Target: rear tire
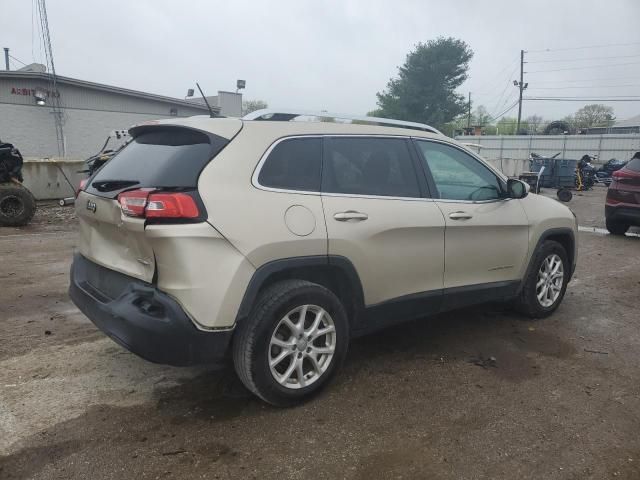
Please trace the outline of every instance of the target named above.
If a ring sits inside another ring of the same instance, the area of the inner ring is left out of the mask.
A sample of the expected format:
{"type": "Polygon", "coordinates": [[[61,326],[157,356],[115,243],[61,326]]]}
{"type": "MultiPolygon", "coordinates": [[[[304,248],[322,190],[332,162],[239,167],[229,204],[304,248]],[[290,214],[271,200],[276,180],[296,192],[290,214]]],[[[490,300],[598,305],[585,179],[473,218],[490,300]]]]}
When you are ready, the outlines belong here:
{"type": "Polygon", "coordinates": [[[260,296],[249,317],[238,325],[233,344],[233,359],[236,371],[243,384],[256,395],[274,406],[283,407],[293,406],[308,399],[326,386],[337,371],[346,356],[349,339],[349,328],[346,312],[340,301],[330,290],[311,282],[299,280],[286,280],[268,287],[260,296]],[[301,325],[302,330],[291,329],[301,325]],[[313,337],[324,331],[330,332],[313,337]]]}
{"type": "Polygon", "coordinates": [[[30,222],[34,215],[36,210],[36,204],[35,199],[29,190],[17,183],[9,182],[0,184],[0,226],[23,226],[30,222]]]}
{"type": "Polygon", "coordinates": [[[611,221],[613,220],[606,219],[606,227],[610,234],[615,235],[625,235],[630,226],[630,225],[619,222],[611,221]]]}
{"type": "Polygon", "coordinates": [[[565,294],[571,267],[564,247],[556,241],[546,240],[535,252],[531,262],[531,268],[526,277],[519,297],[516,302],[516,309],[530,318],[544,318],[549,316],[558,308],[565,294]],[[562,271],[561,283],[557,281],[557,275],[562,271]],[[555,273],[551,273],[558,264],[558,259],[561,263],[555,273]],[[551,272],[545,272],[551,260],[551,272]],[[543,292],[550,292],[546,297],[543,292]]]}

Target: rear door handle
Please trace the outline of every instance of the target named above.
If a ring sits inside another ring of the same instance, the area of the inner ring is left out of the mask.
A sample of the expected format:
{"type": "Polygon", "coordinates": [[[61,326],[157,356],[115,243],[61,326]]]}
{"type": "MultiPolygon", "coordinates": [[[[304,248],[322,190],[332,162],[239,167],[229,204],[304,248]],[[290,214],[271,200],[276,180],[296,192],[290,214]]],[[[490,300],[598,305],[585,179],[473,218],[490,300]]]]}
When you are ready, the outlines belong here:
{"type": "Polygon", "coordinates": [[[455,220],[465,220],[470,219],[474,216],[466,212],[462,211],[456,211],[458,212],[453,212],[449,214],[449,218],[455,220]]]}
{"type": "Polygon", "coordinates": [[[344,212],[339,212],[334,214],[334,219],[341,222],[350,221],[363,221],[368,219],[368,214],[355,211],[346,211],[344,212]]]}

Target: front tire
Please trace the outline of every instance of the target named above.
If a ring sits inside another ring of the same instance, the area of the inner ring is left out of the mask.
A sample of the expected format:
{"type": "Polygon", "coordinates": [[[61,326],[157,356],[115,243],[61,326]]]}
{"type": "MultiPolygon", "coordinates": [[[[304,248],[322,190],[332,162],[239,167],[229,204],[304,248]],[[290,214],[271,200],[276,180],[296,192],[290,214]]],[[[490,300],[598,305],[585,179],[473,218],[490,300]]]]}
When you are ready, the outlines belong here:
{"type": "Polygon", "coordinates": [[[532,261],[532,267],[528,273],[516,305],[519,311],[531,318],[544,318],[549,316],[558,308],[565,294],[571,267],[564,247],[556,241],[546,240],[534,254],[532,261]]]}
{"type": "Polygon", "coordinates": [[[337,372],[347,353],[349,338],[349,330],[346,312],[339,299],[329,290],[317,284],[300,280],[286,280],[268,287],[260,296],[250,316],[239,325],[233,344],[233,360],[238,377],[248,389],[268,403],[281,407],[293,406],[306,400],[323,388],[337,372]]]}

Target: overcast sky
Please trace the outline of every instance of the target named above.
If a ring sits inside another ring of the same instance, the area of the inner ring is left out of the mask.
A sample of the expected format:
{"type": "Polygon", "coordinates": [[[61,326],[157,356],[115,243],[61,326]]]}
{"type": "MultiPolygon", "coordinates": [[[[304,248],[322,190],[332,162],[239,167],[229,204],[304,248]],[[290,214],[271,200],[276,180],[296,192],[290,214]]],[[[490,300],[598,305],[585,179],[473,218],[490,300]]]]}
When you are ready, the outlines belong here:
{"type": "MultiPolygon", "coordinates": [[[[415,44],[444,35],[464,39],[475,53],[467,83],[460,89],[465,95],[471,90],[475,105],[483,104],[494,115],[514,103],[517,90],[511,83],[517,77],[520,49],[528,50],[525,79],[529,84],[528,96],[640,96],[640,0],[468,1],[354,0],[332,1],[256,1],[82,0],[48,0],[48,12],[57,74],[181,98],[198,80],[209,96],[220,90],[233,90],[238,77],[247,81],[245,99],[262,99],[274,106],[364,114],[376,106],[376,92],[382,90],[415,44]],[[584,46],[626,44],[592,49],[584,46]]],[[[43,61],[37,27],[33,22],[31,1],[2,1],[2,47],[10,47],[12,55],[26,63],[43,61]]],[[[551,120],[572,113],[587,102],[528,101],[524,105],[523,117],[536,113],[551,120]]],[[[640,102],[611,103],[619,120],[640,114],[640,102]]]]}

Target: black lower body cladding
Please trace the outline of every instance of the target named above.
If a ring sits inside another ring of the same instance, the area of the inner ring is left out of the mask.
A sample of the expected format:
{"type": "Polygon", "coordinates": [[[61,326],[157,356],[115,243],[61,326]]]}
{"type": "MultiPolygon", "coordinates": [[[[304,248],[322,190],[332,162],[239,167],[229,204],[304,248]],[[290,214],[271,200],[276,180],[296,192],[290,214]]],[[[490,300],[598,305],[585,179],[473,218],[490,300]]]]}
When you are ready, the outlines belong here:
{"type": "Polygon", "coordinates": [[[75,304],[98,328],[123,347],[151,362],[178,366],[221,363],[226,357],[233,332],[229,330],[221,331],[204,331],[197,329],[180,305],[168,295],[160,291],[153,285],[95,264],[81,255],[75,254],[71,270],[70,297],[75,304]]]}
{"type": "Polygon", "coordinates": [[[609,221],[622,223],[630,225],[640,226],[640,204],[637,208],[629,207],[617,207],[606,205],[605,208],[605,218],[609,221]]]}

